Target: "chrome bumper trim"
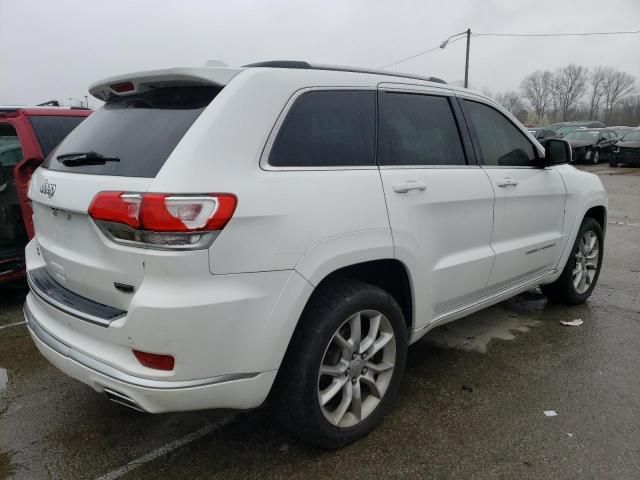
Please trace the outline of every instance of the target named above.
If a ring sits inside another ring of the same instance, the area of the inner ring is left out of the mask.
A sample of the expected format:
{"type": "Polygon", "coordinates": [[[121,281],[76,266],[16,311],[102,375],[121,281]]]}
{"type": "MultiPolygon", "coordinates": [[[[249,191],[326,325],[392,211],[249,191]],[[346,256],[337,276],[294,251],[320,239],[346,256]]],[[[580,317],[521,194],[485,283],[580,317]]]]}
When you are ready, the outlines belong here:
{"type": "Polygon", "coordinates": [[[138,387],[162,390],[190,388],[217,384],[257,377],[260,373],[249,373],[231,374],[201,379],[175,381],[157,380],[141,378],[123,372],[74,349],[49,333],[36,321],[27,303],[25,303],[23,310],[25,319],[31,334],[57,353],[97,373],[119,382],[138,387]]]}
{"type": "Polygon", "coordinates": [[[27,278],[28,284],[32,292],[37,295],[40,299],[54,307],[68,314],[96,325],[104,327],[108,327],[110,323],[127,315],[126,311],[98,303],[83,297],[73,292],[58,284],[43,268],[27,272],[27,278]],[[93,315],[73,307],[73,302],[103,313],[102,316],[93,315]],[[49,294],[41,287],[43,281],[50,286],[49,290],[54,292],[66,300],[66,304],[60,301],[49,294]]]}

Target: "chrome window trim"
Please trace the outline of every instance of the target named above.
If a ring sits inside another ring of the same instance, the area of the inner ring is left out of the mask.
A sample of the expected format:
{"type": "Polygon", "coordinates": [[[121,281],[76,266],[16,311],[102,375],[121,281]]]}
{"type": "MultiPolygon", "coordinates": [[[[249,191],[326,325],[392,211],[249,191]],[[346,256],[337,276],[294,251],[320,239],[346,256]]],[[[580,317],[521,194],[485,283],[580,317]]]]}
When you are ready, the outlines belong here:
{"type": "Polygon", "coordinates": [[[88,369],[112,379],[126,384],[149,389],[166,390],[187,388],[218,384],[238,380],[254,378],[261,373],[248,373],[230,374],[201,379],[176,381],[156,380],[139,377],[125,373],[113,367],[91,357],[74,349],[44,329],[35,319],[28,305],[28,299],[23,310],[25,319],[30,332],[35,338],[60,355],[79,364],[88,369]]]}

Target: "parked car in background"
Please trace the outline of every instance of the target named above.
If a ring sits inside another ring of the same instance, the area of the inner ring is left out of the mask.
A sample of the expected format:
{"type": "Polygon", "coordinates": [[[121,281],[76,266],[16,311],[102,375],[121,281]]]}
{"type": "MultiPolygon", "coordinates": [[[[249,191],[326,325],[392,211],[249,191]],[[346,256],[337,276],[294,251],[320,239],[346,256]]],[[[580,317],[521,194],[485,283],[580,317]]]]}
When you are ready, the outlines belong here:
{"type": "Polygon", "coordinates": [[[628,133],[634,130],[635,130],[636,127],[624,126],[614,126],[610,127],[606,127],[611,130],[616,134],[618,138],[621,138],[628,133]]]}
{"type": "Polygon", "coordinates": [[[27,196],[27,187],[33,171],[38,167],[53,148],[86,117],[90,114],[92,110],[60,107],[8,107],[0,107],[0,284],[24,277],[24,249],[28,241],[34,234],[31,209],[27,196]]]}
{"type": "Polygon", "coordinates": [[[547,128],[535,128],[527,130],[541,143],[549,139],[554,138],[561,138],[554,130],[547,128]]]}
{"type": "Polygon", "coordinates": [[[607,126],[601,122],[597,121],[576,121],[574,122],[565,122],[551,125],[550,128],[554,130],[559,136],[563,136],[572,131],[583,128],[604,128],[607,126]]]}
{"type": "Polygon", "coordinates": [[[640,167],[640,127],[629,132],[616,143],[613,149],[613,155],[609,162],[610,166],[627,166],[640,167]]]}
{"type": "Polygon", "coordinates": [[[572,161],[578,163],[588,163],[597,164],[601,160],[609,160],[612,154],[614,145],[618,139],[614,132],[608,129],[582,129],[572,131],[561,137],[570,142],[572,149],[572,161]]]}
{"type": "Polygon", "coordinates": [[[95,83],[89,92],[107,103],[69,135],[34,174],[29,191],[37,233],[26,249],[30,290],[24,308],[29,331],[40,352],[59,369],[121,404],[152,413],[217,408],[255,408],[269,398],[278,418],[297,435],[321,447],[336,448],[363,437],[381,421],[399,390],[409,346],[432,329],[539,285],[552,300],[570,305],[584,303],[595,287],[603,260],[607,197],[599,177],[569,166],[570,149],[566,140],[548,139],[545,150],[507,110],[485,96],[431,78],[295,62],[267,62],[239,68],[177,68],[118,76],[95,83]]]}

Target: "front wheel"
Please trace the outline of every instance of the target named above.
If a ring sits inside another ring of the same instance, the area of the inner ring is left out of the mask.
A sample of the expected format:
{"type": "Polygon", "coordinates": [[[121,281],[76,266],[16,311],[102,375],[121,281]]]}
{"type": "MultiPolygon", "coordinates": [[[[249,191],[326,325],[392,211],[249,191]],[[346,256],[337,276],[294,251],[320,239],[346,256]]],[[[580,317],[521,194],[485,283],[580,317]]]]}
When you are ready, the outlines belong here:
{"type": "Polygon", "coordinates": [[[596,150],[593,155],[592,160],[593,164],[596,165],[599,163],[599,156],[600,158],[599,152],[600,154],[599,150],[596,150]]]}
{"type": "Polygon", "coordinates": [[[593,218],[587,217],[583,221],[579,231],[571,254],[560,277],[553,283],[541,286],[542,292],[555,302],[571,305],[576,305],[584,302],[591,294],[598,280],[602,264],[603,252],[603,235],[601,225],[593,218]]]}
{"type": "Polygon", "coordinates": [[[382,289],[359,281],[339,280],[320,287],[306,307],[292,340],[277,381],[274,402],[276,413],[283,424],[304,440],[323,448],[339,448],[366,435],[379,424],[396,395],[405,366],[407,347],[407,330],[402,312],[396,301],[382,289]]]}

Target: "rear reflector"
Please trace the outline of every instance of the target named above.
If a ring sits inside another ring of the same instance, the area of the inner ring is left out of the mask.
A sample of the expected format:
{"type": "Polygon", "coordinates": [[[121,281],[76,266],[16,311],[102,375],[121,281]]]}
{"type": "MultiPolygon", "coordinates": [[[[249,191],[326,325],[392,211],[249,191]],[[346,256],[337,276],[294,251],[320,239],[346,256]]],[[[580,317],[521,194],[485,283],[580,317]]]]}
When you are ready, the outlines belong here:
{"type": "Polygon", "coordinates": [[[156,354],[134,350],[133,352],[138,361],[144,366],[149,368],[168,371],[173,370],[175,361],[174,357],[170,355],[156,354]]]}

